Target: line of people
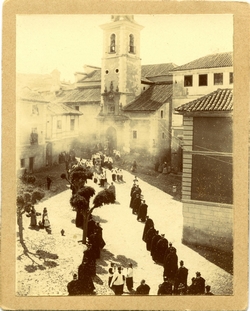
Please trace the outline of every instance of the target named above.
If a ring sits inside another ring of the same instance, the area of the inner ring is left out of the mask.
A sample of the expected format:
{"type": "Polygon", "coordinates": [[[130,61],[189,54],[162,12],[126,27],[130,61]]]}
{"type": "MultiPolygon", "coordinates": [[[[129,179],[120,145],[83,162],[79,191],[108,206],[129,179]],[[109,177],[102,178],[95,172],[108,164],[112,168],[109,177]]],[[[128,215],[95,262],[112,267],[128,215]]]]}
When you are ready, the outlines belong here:
{"type": "Polygon", "coordinates": [[[138,215],[137,216],[137,220],[143,222],[145,222],[146,221],[148,206],[142,194],[142,191],[140,187],[139,186],[137,177],[135,176],[134,182],[130,192],[130,202],[129,206],[132,210],[132,214],[138,215]]]}
{"type": "Polygon", "coordinates": [[[177,251],[175,247],[165,238],[165,234],[159,234],[159,230],[156,230],[154,224],[153,220],[147,216],[142,236],[142,240],[146,243],[146,248],[150,253],[154,262],[158,264],[163,265],[163,283],[159,285],[158,295],[205,295],[213,295],[210,290],[212,289],[209,285],[205,286],[205,279],[202,277],[200,272],[196,272],[196,277],[192,277],[192,283],[189,287],[187,284],[188,273],[188,269],[184,265],[184,261],[180,260],[178,268],[178,260],[177,251]]]}

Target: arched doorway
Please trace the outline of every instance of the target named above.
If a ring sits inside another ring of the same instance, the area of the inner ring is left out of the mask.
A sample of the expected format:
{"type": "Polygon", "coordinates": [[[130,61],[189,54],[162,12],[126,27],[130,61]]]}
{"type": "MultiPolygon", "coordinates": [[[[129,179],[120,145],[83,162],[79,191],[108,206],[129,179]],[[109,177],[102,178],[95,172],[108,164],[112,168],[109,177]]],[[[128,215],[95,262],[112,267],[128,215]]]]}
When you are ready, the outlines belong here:
{"type": "Polygon", "coordinates": [[[113,150],[117,148],[117,136],[116,129],[113,127],[109,127],[106,132],[106,141],[107,151],[108,155],[112,155],[113,154],[113,150]]]}

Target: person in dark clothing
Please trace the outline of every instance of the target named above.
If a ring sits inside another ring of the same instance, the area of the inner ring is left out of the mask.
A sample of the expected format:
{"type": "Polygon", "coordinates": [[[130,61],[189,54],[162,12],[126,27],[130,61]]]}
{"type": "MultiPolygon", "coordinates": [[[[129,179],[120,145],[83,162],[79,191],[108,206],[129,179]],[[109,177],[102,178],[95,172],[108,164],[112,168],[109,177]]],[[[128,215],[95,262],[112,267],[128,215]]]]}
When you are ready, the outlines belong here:
{"type": "Polygon", "coordinates": [[[165,252],[168,247],[168,240],[166,239],[164,234],[162,234],[161,237],[161,239],[157,242],[156,247],[155,257],[154,260],[163,265],[164,259],[165,252]]]}
{"type": "Polygon", "coordinates": [[[140,286],[137,287],[136,291],[136,295],[148,295],[150,290],[150,289],[149,285],[147,285],[145,280],[142,280],[140,286]]]}
{"type": "Polygon", "coordinates": [[[108,270],[109,276],[108,281],[108,285],[110,288],[112,280],[112,279],[115,272],[115,270],[116,268],[114,263],[112,262],[111,261],[110,268],[108,270]]]}
{"type": "Polygon", "coordinates": [[[88,264],[88,266],[89,272],[91,276],[95,276],[96,274],[96,256],[95,251],[90,243],[89,245],[88,243],[88,247],[84,252],[83,261],[88,264]]]}
{"type": "Polygon", "coordinates": [[[151,246],[153,237],[156,235],[158,235],[159,231],[158,231],[153,227],[151,227],[148,231],[145,238],[146,238],[146,247],[148,251],[151,251],[151,246]]]}
{"type": "Polygon", "coordinates": [[[133,208],[133,202],[137,196],[138,194],[140,198],[141,193],[141,189],[140,189],[139,185],[136,185],[136,186],[132,194],[131,200],[130,203],[130,207],[133,208]]]}
{"type": "Polygon", "coordinates": [[[141,203],[141,199],[139,194],[136,194],[136,196],[132,203],[132,212],[133,214],[137,214],[138,213],[138,209],[139,209],[141,203]]]}
{"type": "Polygon", "coordinates": [[[73,276],[73,280],[68,283],[67,286],[68,292],[70,297],[71,296],[80,295],[81,293],[79,285],[79,280],[77,280],[77,274],[74,274],[73,276]]]}
{"type": "Polygon", "coordinates": [[[176,251],[175,249],[171,249],[169,254],[166,259],[166,261],[164,265],[164,271],[163,275],[168,277],[168,279],[174,280],[175,278],[176,273],[178,269],[178,256],[176,255],[176,251]]]}
{"type": "Polygon", "coordinates": [[[96,232],[95,232],[89,236],[88,241],[90,245],[91,243],[92,247],[93,253],[95,257],[95,259],[99,259],[100,257],[100,247],[99,240],[98,236],[96,232]]]}
{"type": "Polygon", "coordinates": [[[156,255],[156,247],[158,242],[161,238],[162,236],[160,234],[156,234],[152,239],[151,246],[151,255],[153,260],[155,261],[156,255]]]}
{"type": "Polygon", "coordinates": [[[165,275],[164,277],[164,281],[163,283],[159,285],[159,289],[158,290],[157,295],[172,295],[172,285],[171,283],[165,275]]]}
{"type": "Polygon", "coordinates": [[[141,222],[145,222],[146,220],[147,210],[148,206],[145,202],[145,200],[142,200],[142,202],[139,208],[138,213],[137,219],[138,221],[141,220],[141,222]]]}
{"type": "Polygon", "coordinates": [[[91,234],[92,235],[95,231],[96,227],[96,223],[92,217],[92,215],[91,215],[89,220],[88,221],[87,237],[89,238],[91,234]]]}
{"type": "Polygon", "coordinates": [[[200,272],[196,272],[196,277],[194,283],[195,283],[196,295],[204,295],[205,291],[205,280],[202,276],[201,278],[201,274],[200,272]]]}
{"type": "Polygon", "coordinates": [[[145,243],[146,241],[146,234],[151,227],[154,227],[154,223],[152,219],[148,216],[146,216],[146,220],[143,232],[142,239],[145,243]]]}
{"type": "Polygon", "coordinates": [[[96,229],[95,229],[97,236],[98,241],[100,249],[103,249],[106,244],[104,240],[103,241],[102,231],[103,231],[102,227],[101,227],[99,222],[97,222],[96,225],[96,229]]]}
{"type": "Polygon", "coordinates": [[[180,284],[183,284],[185,287],[185,292],[187,289],[187,284],[188,270],[184,265],[184,263],[181,259],[180,264],[180,266],[178,270],[177,271],[175,278],[174,290],[176,294],[178,292],[178,288],[180,284]]]}
{"type": "Polygon", "coordinates": [[[78,268],[78,275],[80,286],[80,291],[82,295],[90,295],[94,294],[95,286],[94,286],[90,271],[91,271],[90,266],[89,268],[89,263],[85,261],[83,261],[81,265],[78,268]]]}
{"type": "Polygon", "coordinates": [[[131,189],[130,194],[131,200],[130,198],[130,203],[129,207],[132,207],[133,195],[134,192],[136,188],[136,184],[134,183],[131,189]]]}
{"type": "Polygon", "coordinates": [[[206,289],[205,295],[215,295],[210,291],[211,289],[212,288],[208,285],[206,286],[205,287],[205,291],[206,289]]]}
{"type": "Polygon", "coordinates": [[[47,176],[46,181],[47,179],[47,189],[50,190],[51,182],[52,184],[52,178],[51,180],[50,176],[47,176]]]}
{"type": "Polygon", "coordinates": [[[187,294],[190,295],[195,295],[196,291],[195,277],[194,276],[191,280],[191,285],[187,287],[187,294]]]}
{"type": "Polygon", "coordinates": [[[171,250],[175,250],[176,253],[176,249],[173,247],[171,242],[170,241],[169,246],[166,250],[164,256],[163,266],[164,264],[165,266],[167,256],[170,254],[171,250]]]}
{"type": "Polygon", "coordinates": [[[137,168],[137,163],[135,159],[132,165],[131,170],[133,172],[135,172],[137,168]]]}

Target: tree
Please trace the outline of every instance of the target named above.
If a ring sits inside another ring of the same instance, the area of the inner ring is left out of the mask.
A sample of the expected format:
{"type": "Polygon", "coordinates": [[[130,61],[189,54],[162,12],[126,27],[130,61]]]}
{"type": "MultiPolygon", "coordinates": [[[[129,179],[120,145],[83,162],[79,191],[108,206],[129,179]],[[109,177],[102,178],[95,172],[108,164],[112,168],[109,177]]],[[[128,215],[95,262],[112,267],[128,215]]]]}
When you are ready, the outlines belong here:
{"type": "Polygon", "coordinates": [[[45,196],[45,194],[43,191],[39,191],[37,190],[31,193],[27,192],[23,192],[22,194],[18,195],[16,200],[17,212],[17,222],[19,230],[20,243],[23,243],[23,220],[22,218],[23,214],[31,212],[30,211],[33,203],[34,204],[45,196]]]}
{"type": "Polygon", "coordinates": [[[90,198],[95,195],[95,189],[89,186],[85,186],[87,179],[92,179],[93,173],[89,169],[79,166],[71,170],[69,180],[67,179],[65,174],[61,174],[61,178],[68,180],[71,184],[72,194],[70,201],[71,206],[76,210],[77,216],[82,215],[82,228],[83,230],[82,243],[86,245],[86,240],[88,228],[88,221],[90,216],[95,208],[100,207],[104,204],[109,204],[115,202],[115,197],[113,192],[107,189],[100,191],[95,197],[93,201],[93,205],[94,206],[90,207],[90,198]]]}
{"type": "Polygon", "coordinates": [[[115,197],[113,192],[107,189],[100,191],[95,197],[93,201],[93,205],[91,208],[89,205],[90,197],[94,196],[95,192],[94,188],[85,186],[81,188],[80,188],[78,192],[72,195],[70,202],[71,205],[77,212],[78,213],[82,214],[83,220],[83,228],[82,226],[83,232],[82,243],[86,245],[86,240],[88,228],[88,224],[89,218],[95,208],[101,207],[103,204],[107,204],[114,203],[115,201],[115,197]]]}

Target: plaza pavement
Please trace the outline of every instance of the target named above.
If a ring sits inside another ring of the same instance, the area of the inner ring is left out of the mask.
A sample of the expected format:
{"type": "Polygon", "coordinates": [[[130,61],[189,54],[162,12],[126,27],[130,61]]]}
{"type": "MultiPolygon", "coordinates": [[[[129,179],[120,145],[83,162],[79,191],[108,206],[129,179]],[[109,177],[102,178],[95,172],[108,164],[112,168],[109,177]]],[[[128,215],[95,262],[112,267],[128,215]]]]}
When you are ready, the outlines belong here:
{"type": "MultiPolygon", "coordinates": [[[[72,278],[82,260],[82,256],[85,246],[78,242],[82,236],[82,231],[74,226],[75,213],[69,203],[71,191],[67,190],[36,205],[36,211],[42,213],[43,207],[47,208],[53,234],[47,234],[45,230],[33,230],[29,228],[30,219],[24,216],[24,242],[28,250],[24,255],[22,245],[17,242],[17,285],[16,290],[18,295],[32,296],[43,295],[48,296],[67,295],[67,284],[72,278]],[[51,256],[45,259],[37,256],[37,250],[47,251],[51,256]],[[61,236],[61,229],[65,230],[65,236],[61,236]],[[58,258],[52,257],[54,253],[58,258]]],[[[114,295],[107,285],[109,263],[112,261],[125,267],[130,261],[134,264],[134,288],[140,285],[141,279],[145,279],[147,284],[151,287],[150,295],[157,295],[158,286],[162,281],[163,267],[154,263],[142,239],[144,224],[137,221],[129,207],[130,197],[130,190],[133,183],[134,175],[124,171],[124,183],[115,183],[117,203],[104,206],[93,211],[94,218],[99,221],[103,229],[103,237],[106,243],[101,253],[101,258],[96,262],[97,268],[97,276],[94,280],[97,294],[102,295],[114,295]]],[[[148,215],[153,219],[156,229],[168,239],[177,250],[178,261],[183,260],[189,271],[188,278],[188,286],[196,271],[200,271],[202,276],[206,279],[206,284],[210,284],[212,292],[216,295],[233,295],[233,276],[210,262],[191,249],[181,243],[182,231],[182,203],[175,200],[171,196],[139,179],[139,184],[148,207],[148,215]]],[[[97,192],[103,189],[89,180],[87,185],[95,188],[97,192]]],[[[107,175],[110,183],[111,176],[107,175]]]]}

